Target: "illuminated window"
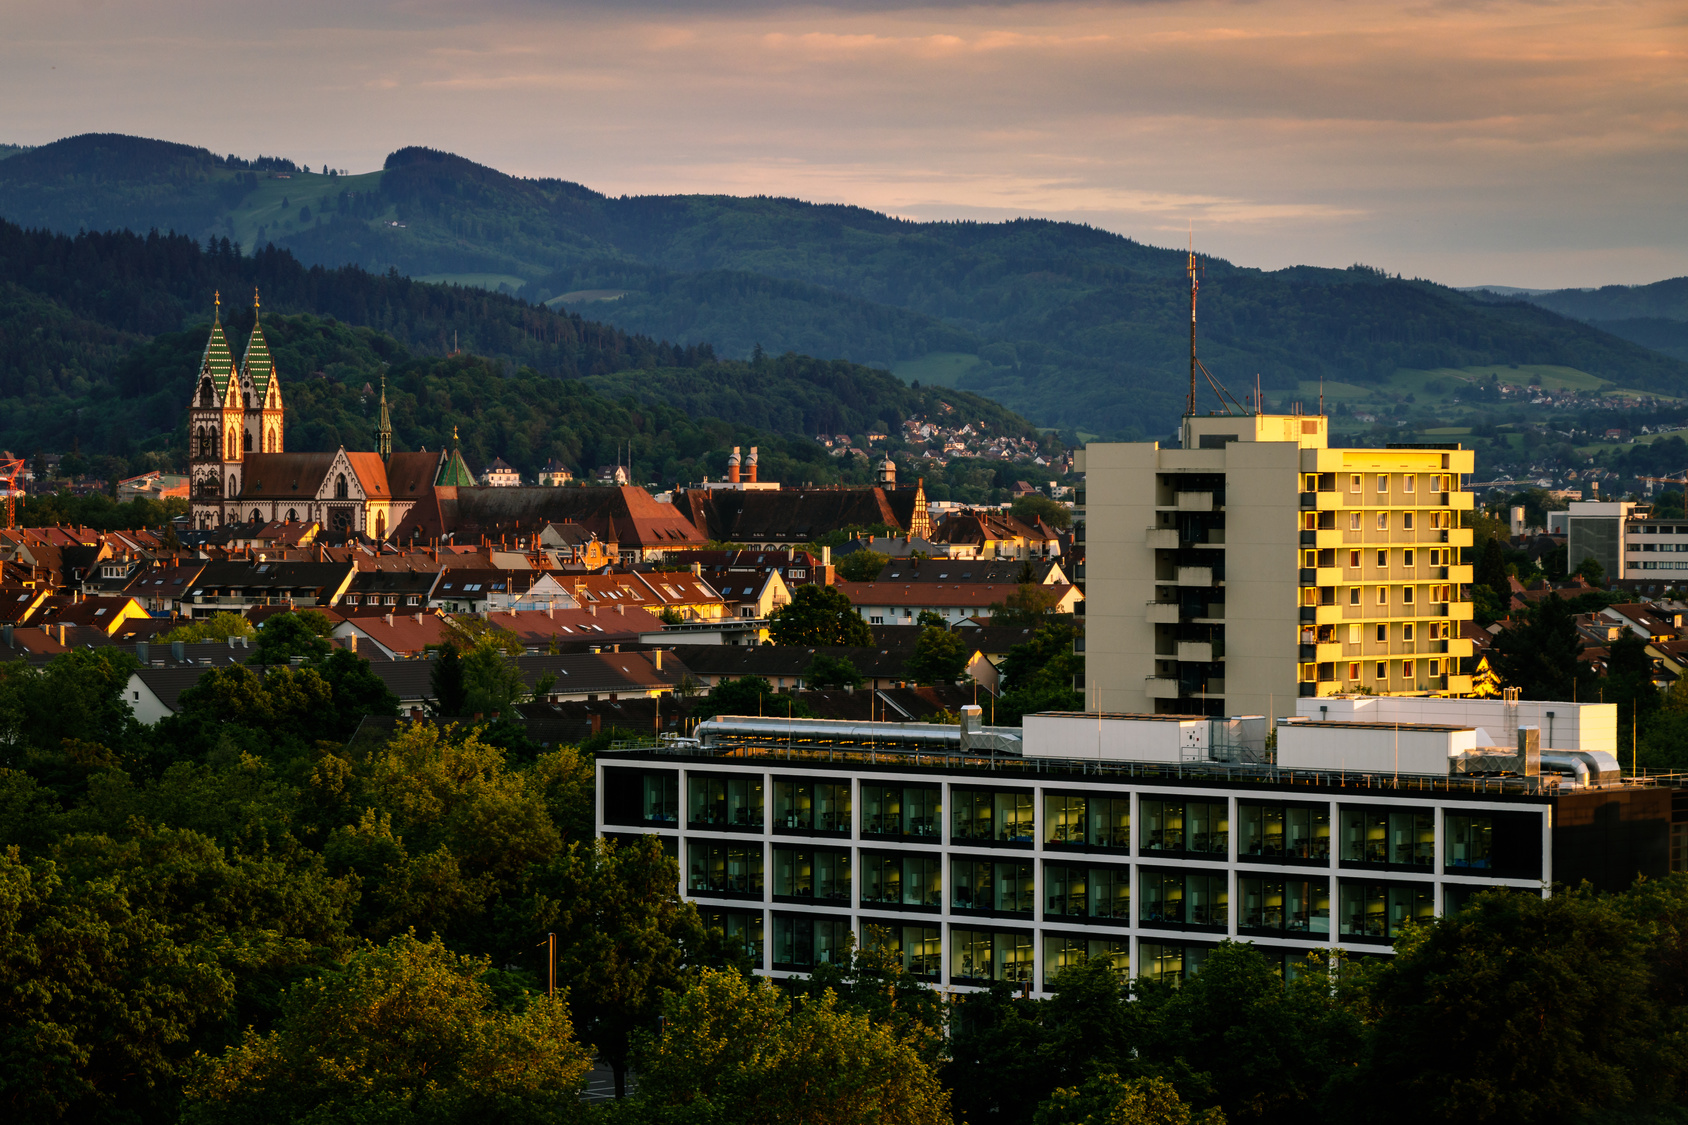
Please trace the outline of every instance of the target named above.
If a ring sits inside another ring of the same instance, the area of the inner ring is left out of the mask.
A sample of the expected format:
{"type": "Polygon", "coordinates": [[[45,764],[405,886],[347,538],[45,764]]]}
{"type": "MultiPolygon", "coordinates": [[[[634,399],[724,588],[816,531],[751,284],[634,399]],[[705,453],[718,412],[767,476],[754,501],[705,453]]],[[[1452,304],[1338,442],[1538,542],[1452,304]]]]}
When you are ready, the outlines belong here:
{"type": "Polygon", "coordinates": [[[1361,643],[1362,638],[1360,625],[1356,623],[1348,625],[1348,643],[1353,644],[1357,644],[1361,643]]]}

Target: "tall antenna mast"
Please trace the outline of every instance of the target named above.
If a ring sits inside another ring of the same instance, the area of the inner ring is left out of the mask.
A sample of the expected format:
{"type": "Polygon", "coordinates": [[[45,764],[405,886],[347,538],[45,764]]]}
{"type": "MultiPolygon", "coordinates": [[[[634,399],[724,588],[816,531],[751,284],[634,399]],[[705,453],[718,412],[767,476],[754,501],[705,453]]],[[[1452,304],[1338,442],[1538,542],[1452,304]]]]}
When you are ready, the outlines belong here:
{"type": "Polygon", "coordinates": [[[1196,413],[1196,391],[1198,362],[1196,350],[1196,320],[1197,296],[1199,287],[1198,268],[1193,252],[1193,220],[1189,232],[1189,239],[1187,269],[1190,285],[1190,356],[1189,391],[1186,414],[1192,416],[1196,413]]]}

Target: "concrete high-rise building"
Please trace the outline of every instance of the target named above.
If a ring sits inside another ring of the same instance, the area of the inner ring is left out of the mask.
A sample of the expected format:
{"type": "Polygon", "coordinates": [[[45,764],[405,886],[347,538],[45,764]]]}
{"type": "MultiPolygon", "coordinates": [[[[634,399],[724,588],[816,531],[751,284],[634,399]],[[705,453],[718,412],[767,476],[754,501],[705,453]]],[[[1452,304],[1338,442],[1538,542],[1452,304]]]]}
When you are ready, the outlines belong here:
{"type": "Polygon", "coordinates": [[[1326,417],[1315,415],[1214,415],[1185,417],[1180,449],[1154,443],[1091,443],[1078,457],[1087,481],[1075,514],[1085,548],[1086,706],[1106,712],[1293,715],[1298,697],[1345,693],[1459,695],[1472,687],[1460,661],[1472,653],[1457,624],[1473,616],[1467,588],[1473,571],[1460,557],[1473,535],[1460,516],[1473,506],[1460,480],[1473,469],[1473,453],[1452,444],[1330,449],[1326,417]]]}

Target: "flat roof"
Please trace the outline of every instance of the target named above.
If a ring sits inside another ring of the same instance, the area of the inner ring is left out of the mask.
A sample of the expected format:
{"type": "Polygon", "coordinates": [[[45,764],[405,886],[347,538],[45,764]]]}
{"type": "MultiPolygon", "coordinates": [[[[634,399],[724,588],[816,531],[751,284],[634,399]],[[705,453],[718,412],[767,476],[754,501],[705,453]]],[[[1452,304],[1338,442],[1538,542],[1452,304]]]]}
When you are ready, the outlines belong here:
{"type": "Polygon", "coordinates": [[[1279,727],[1309,727],[1343,729],[1347,730],[1414,731],[1437,732],[1474,731],[1478,728],[1469,725],[1366,721],[1367,722],[1293,718],[1279,719],[1279,727]]]}

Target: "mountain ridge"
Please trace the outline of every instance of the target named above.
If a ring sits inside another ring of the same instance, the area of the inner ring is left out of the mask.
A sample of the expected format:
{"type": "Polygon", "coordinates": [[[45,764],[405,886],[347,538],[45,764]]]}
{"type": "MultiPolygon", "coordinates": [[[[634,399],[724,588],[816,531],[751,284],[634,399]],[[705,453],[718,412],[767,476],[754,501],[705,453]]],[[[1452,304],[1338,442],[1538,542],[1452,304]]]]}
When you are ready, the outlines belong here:
{"type": "MultiPolygon", "coordinates": [[[[349,176],[254,171],[205,152],[196,165],[208,180],[194,188],[201,229],[189,233],[285,247],[307,263],[470,281],[541,303],[579,291],[623,289],[627,298],[591,308],[606,322],[687,345],[716,344],[724,356],[793,350],[885,367],[941,353],[969,356],[954,385],[991,397],[1043,424],[1128,438],[1167,431],[1183,406],[1188,362],[1188,292],[1184,254],[1083,225],[1036,219],[918,223],[854,207],[763,196],[686,195],[612,197],[562,178],[522,179],[449,153],[413,146],[394,151],[380,171],[349,176]]],[[[1475,295],[1362,267],[1338,270],[1301,266],[1271,272],[1205,259],[1200,346],[1206,366],[1234,385],[1262,382],[1271,405],[1282,405],[1315,379],[1383,386],[1398,372],[1529,364],[1579,369],[1615,385],[1688,398],[1688,362],[1518,297],[1475,295]]],[[[108,138],[70,138],[0,162],[0,214],[139,214],[153,179],[44,181],[37,170],[85,158],[71,151],[115,146],[108,138]]],[[[173,150],[160,151],[158,179],[186,160],[173,150]]]]}

